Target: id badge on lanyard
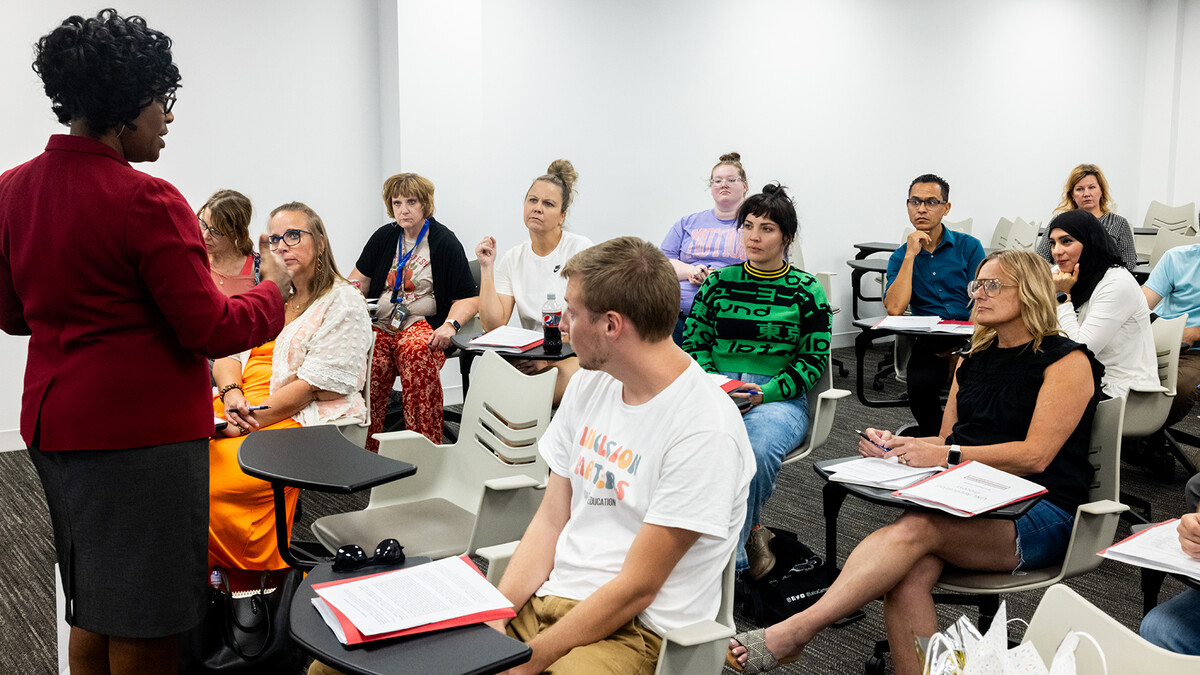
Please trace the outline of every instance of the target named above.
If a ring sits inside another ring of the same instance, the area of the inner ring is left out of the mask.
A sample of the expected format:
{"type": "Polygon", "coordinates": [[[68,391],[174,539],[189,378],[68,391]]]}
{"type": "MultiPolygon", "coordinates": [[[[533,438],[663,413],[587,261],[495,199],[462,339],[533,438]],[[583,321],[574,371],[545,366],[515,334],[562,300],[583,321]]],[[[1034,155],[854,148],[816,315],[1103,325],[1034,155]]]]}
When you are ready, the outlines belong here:
{"type": "Polygon", "coordinates": [[[407,253],[403,253],[403,232],[398,241],[398,257],[396,269],[396,280],[389,301],[386,305],[381,301],[376,312],[376,318],[374,325],[391,334],[398,332],[410,315],[410,311],[402,301],[400,292],[403,282],[403,270],[409,259],[428,231],[429,224],[426,220],[413,246],[407,253]]]}

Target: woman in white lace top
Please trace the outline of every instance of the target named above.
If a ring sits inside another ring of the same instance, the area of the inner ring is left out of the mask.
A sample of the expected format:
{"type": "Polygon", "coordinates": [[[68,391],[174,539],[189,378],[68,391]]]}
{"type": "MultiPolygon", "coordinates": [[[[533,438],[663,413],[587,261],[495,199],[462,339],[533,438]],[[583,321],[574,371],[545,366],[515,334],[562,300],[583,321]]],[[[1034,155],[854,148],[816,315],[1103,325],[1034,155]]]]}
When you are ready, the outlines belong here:
{"type": "MultiPolygon", "coordinates": [[[[269,483],[246,475],[236,462],[242,436],[260,428],[274,429],[318,425],[345,418],[366,421],[366,407],[361,393],[367,373],[367,362],[373,338],[363,295],[341,277],[336,269],[323,223],[317,214],[301,202],[282,205],[272,212],[269,226],[271,244],[293,274],[295,291],[285,305],[285,326],[275,340],[247,352],[215,362],[213,371],[219,394],[214,399],[214,412],[228,421],[223,437],[210,442],[210,496],[209,563],[231,569],[263,570],[285,568],[276,544],[272,490],[269,483]]],[[[298,491],[289,487],[286,493],[288,527],[293,519],[298,491]]]]}

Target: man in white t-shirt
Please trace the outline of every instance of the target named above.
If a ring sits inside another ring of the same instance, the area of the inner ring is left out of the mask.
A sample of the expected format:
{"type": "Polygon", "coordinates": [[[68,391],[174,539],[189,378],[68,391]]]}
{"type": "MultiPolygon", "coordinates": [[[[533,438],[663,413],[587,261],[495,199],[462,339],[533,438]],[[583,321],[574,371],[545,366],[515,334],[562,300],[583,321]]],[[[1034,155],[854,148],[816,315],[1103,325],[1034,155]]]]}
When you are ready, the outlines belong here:
{"type": "Polygon", "coordinates": [[[583,368],[569,383],[563,402],[539,446],[551,469],[546,494],[499,585],[519,613],[506,626],[508,633],[532,646],[532,661],[510,671],[516,673],[593,673],[601,663],[606,672],[653,673],[663,632],[716,616],[721,596],[720,578],[732,554],[745,513],[748,486],[756,466],[744,427],[734,402],[671,339],[679,302],[679,288],[672,266],[654,244],[627,236],[592,247],[571,258],[561,273],[568,279],[562,323],[583,368]]]}

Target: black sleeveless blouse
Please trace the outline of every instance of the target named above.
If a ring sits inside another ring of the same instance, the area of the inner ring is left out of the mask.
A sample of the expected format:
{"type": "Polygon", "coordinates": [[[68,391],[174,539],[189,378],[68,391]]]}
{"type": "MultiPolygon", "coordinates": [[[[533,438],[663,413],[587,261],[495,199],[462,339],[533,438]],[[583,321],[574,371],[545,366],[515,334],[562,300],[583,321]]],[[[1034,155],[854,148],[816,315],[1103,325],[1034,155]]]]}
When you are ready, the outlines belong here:
{"type": "Polygon", "coordinates": [[[957,372],[957,421],[946,443],[967,446],[987,445],[1025,440],[1029,429],[1046,368],[1076,349],[1082,350],[1088,357],[1092,367],[1094,391],[1081,420],[1055,457],[1042,473],[1024,476],[1049,490],[1046,499],[1071,515],[1075,515],[1076,507],[1087,500],[1093,469],[1087,457],[1091,427],[1096,405],[1100,398],[1103,367],[1085,346],[1060,335],[1052,335],[1044,338],[1038,351],[1033,350],[1030,343],[1014,348],[1001,348],[995,345],[975,355],[965,356],[957,372]]]}

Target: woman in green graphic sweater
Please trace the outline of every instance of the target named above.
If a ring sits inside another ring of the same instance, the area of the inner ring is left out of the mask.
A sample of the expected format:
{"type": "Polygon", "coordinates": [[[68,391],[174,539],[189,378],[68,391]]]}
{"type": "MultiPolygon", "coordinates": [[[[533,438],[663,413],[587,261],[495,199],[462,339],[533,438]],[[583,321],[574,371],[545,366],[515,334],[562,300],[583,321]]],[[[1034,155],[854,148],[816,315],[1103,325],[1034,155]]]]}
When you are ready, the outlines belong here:
{"type": "Polygon", "coordinates": [[[785,254],[799,230],[794,205],[782,186],[775,184],[765,185],[762,192],[747,199],[740,208],[737,218],[749,261],[725,267],[711,274],[699,289],[684,331],[684,349],[706,370],[748,383],[731,395],[749,399],[751,406],[742,416],[757,460],[757,471],[750,488],[747,516],[739,541],[737,567],[758,579],[770,572],[775,562],[768,545],[771,533],[758,526],[761,509],[771,494],[784,456],[804,439],[808,430],[808,393],[826,368],[830,346],[831,314],[824,291],[815,277],[786,263],[785,254]]]}

